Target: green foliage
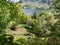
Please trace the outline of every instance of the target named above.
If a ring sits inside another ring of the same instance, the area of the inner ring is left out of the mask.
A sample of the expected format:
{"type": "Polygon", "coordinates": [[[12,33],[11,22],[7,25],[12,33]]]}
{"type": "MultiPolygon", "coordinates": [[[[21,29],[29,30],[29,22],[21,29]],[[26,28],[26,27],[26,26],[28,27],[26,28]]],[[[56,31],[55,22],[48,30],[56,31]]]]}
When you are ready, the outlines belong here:
{"type": "Polygon", "coordinates": [[[14,44],[13,41],[14,37],[11,35],[4,34],[0,34],[0,45],[13,45],[14,44]]]}
{"type": "Polygon", "coordinates": [[[26,22],[27,18],[23,13],[22,8],[20,4],[21,3],[8,2],[10,1],[5,0],[1,1],[3,0],[0,0],[0,34],[3,34],[0,36],[0,45],[15,45],[13,42],[14,37],[6,34],[4,34],[5,32],[3,31],[8,29],[6,28],[15,28],[15,24],[27,23],[26,22]],[[10,24],[10,22],[17,22],[14,24],[15,23],[10,24]],[[3,32],[3,33],[2,33],[2,32],[3,32]]]}
{"type": "Polygon", "coordinates": [[[28,41],[27,39],[21,38],[15,41],[18,42],[19,42],[20,45],[27,45],[28,41]]]}
{"type": "Polygon", "coordinates": [[[36,19],[37,17],[37,16],[35,11],[32,17],[32,18],[36,19]]]}
{"type": "MultiPolygon", "coordinates": [[[[56,1],[53,0],[53,4],[55,11],[55,13],[54,14],[56,19],[58,19],[58,22],[54,25],[56,29],[55,28],[56,32],[55,30],[56,37],[58,37],[59,39],[60,36],[58,36],[60,33],[59,34],[60,30],[60,2],[59,4],[60,0],[54,0],[56,1]]],[[[53,12],[54,12],[54,11],[53,10],[53,12]]]]}
{"type": "Polygon", "coordinates": [[[23,3],[23,0],[18,1],[21,3],[23,3]]]}
{"type": "Polygon", "coordinates": [[[7,28],[10,21],[13,21],[19,24],[22,23],[26,23],[27,19],[27,16],[24,15],[22,8],[20,4],[21,3],[17,3],[9,2],[6,0],[2,1],[0,1],[1,2],[0,5],[0,31],[5,30],[7,28]]]}
{"type": "Polygon", "coordinates": [[[34,45],[32,44],[37,45],[47,45],[47,41],[45,40],[43,40],[39,38],[34,38],[32,39],[28,39],[29,41],[28,40],[29,45],[34,45]]]}
{"type": "Polygon", "coordinates": [[[6,29],[8,24],[10,21],[10,16],[9,18],[10,14],[9,12],[11,11],[7,8],[9,8],[9,4],[6,0],[4,1],[0,1],[0,33],[1,31],[6,29]]]}
{"type": "Polygon", "coordinates": [[[20,19],[19,23],[24,24],[26,24],[27,20],[27,16],[26,15],[22,15],[20,18],[20,19]]]}
{"type": "Polygon", "coordinates": [[[10,8],[10,12],[11,16],[10,14],[11,20],[12,20],[19,24],[22,23],[26,23],[27,17],[28,16],[24,15],[23,10],[20,4],[21,3],[12,3],[10,8]]]}
{"type": "Polygon", "coordinates": [[[60,45],[60,41],[59,43],[60,39],[55,37],[50,37],[47,42],[47,45],[60,45]],[[54,43],[53,44],[53,42],[54,42],[54,43]]]}
{"type": "MultiPolygon", "coordinates": [[[[0,45],[60,45],[60,0],[53,0],[53,2],[51,3],[53,3],[51,7],[53,7],[50,9],[54,8],[54,10],[52,11],[48,10],[44,12],[42,12],[38,17],[35,12],[32,17],[29,17],[25,15],[22,8],[20,3],[19,2],[17,3],[11,2],[10,0],[10,2],[6,0],[0,0],[0,45]],[[9,29],[14,30],[17,28],[15,26],[19,24],[23,26],[29,30],[27,31],[31,31],[30,32],[35,34],[36,36],[36,38],[29,39],[25,39],[21,38],[16,40],[16,42],[14,42],[14,37],[13,36],[8,34],[8,35],[3,33],[6,33],[2,31],[7,30],[7,28],[11,28],[9,29]],[[53,42],[55,43],[52,43],[53,42]]],[[[22,3],[22,0],[21,1],[22,3]]]]}
{"type": "Polygon", "coordinates": [[[59,9],[60,9],[60,0],[52,0],[53,2],[53,4],[54,8],[59,9]]]}

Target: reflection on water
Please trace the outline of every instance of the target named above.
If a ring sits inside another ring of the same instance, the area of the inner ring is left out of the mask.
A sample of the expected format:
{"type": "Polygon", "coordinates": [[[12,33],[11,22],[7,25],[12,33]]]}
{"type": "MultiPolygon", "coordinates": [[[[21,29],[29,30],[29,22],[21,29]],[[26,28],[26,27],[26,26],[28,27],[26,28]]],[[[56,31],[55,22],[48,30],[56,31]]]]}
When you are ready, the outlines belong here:
{"type": "Polygon", "coordinates": [[[24,11],[25,14],[30,15],[32,15],[35,11],[37,15],[38,14],[39,14],[41,10],[39,9],[33,9],[25,8],[24,11]]]}

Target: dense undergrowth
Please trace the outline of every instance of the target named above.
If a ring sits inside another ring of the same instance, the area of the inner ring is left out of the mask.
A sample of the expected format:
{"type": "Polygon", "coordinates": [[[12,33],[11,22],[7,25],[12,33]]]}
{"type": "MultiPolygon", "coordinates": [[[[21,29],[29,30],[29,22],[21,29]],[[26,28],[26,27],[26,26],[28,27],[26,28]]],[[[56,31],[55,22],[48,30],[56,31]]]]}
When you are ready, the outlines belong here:
{"type": "Polygon", "coordinates": [[[52,1],[52,5],[47,11],[43,11],[42,14],[41,12],[39,16],[37,16],[34,12],[33,16],[28,16],[24,14],[23,9],[20,2],[15,3],[10,1],[4,0],[0,0],[0,45],[60,45],[60,2],[59,4],[60,1],[58,0],[54,0],[52,1]],[[22,25],[24,29],[25,27],[28,31],[36,36],[34,39],[34,37],[26,38],[22,38],[14,40],[14,36],[10,34],[8,34],[4,31],[6,30],[7,32],[7,29],[15,30],[17,25],[22,25]]]}

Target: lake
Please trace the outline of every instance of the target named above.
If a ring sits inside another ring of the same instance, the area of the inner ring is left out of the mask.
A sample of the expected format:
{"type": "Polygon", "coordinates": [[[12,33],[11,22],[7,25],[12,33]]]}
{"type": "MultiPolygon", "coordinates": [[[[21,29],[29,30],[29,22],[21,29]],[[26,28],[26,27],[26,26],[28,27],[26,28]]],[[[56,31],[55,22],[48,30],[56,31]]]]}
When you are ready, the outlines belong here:
{"type": "Polygon", "coordinates": [[[37,13],[35,14],[40,14],[40,11],[42,10],[38,9],[34,9],[24,8],[24,13],[28,15],[33,15],[34,13],[35,12],[37,13]]]}

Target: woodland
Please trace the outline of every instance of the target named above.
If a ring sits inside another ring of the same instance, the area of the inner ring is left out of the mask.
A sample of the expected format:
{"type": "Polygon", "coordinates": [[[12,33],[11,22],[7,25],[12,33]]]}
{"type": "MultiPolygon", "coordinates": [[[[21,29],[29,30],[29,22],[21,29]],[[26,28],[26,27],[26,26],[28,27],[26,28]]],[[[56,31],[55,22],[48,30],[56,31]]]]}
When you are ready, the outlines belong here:
{"type": "Polygon", "coordinates": [[[27,15],[24,13],[22,5],[21,6],[22,1],[20,0],[19,2],[15,2],[8,0],[0,0],[0,45],[60,45],[60,0],[51,0],[51,2],[52,4],[50,8],[39,13],[41,14],[37,15],[35,12],[33,15],[27,15]]]}

